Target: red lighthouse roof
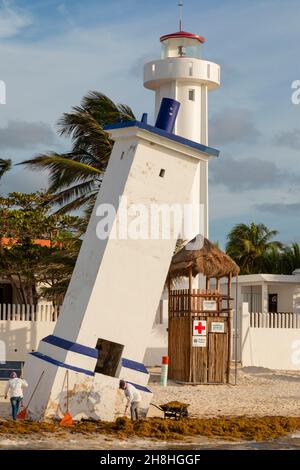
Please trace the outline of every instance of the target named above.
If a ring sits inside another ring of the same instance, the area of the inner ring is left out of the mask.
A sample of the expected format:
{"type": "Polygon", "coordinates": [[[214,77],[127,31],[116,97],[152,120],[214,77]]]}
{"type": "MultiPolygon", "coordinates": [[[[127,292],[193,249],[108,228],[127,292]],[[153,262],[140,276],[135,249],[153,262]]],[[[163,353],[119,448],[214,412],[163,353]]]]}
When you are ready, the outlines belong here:
{"type": "Polygon", "coordinates": [[[180,32],[177,32],[161,36],[160,39],[161,43],[162,42],[168,39],[175,38],[181,38],[194,39],[198,41],[203,44],[205,42],[205,38],[201,36],[187,32],[182,31],[178,31],[180,32]]]}

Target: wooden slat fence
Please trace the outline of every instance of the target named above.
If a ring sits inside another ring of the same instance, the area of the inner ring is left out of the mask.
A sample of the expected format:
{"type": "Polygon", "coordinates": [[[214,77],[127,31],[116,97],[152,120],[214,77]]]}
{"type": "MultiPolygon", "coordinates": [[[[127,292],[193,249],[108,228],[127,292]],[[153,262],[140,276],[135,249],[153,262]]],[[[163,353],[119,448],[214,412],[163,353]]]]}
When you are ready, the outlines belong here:
{"type": "Polygon", "coordinates": [[[263,313],[250,312],[250,327],[255,328],[300,328],[300,315],[292,312],[263,313]]]}
{"type": "Polygon", "coordinates": [[[58,317],[59,313],[60,307],[55,307],[50,304],[27,305],[17,304],[0,304],[0,321],[20,321],[43,322],[49,322],[56,321],[58,317]]]}

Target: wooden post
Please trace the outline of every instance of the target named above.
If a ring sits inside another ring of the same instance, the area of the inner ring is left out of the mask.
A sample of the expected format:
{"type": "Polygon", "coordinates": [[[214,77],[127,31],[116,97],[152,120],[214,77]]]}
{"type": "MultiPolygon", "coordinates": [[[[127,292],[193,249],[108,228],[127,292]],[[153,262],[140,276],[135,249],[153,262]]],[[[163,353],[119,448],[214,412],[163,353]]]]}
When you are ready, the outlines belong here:
{"type": "Polygon", "coordinates": [[[235,385],[237,385],[237,359],[238,341],[237,337],[238,327],[238,275],[236,275],[236,290],[235,309],[235,346],[234,344],[235,352],[235,385]]]}
{"type": "Polygon", "coordinates": [[[210,288],[210,278],[206,277],[206,290],[209,290],[210,288]]]}
{"type": "Polygon", "coordinates": [[[189,300],[188,305],[189,311],[189,315],[192,316],[191,308],[192,306],[192,275],[192,268],[190,268],[189,271],[189,300]]]}
{"type": "MultiPolygon", "coordinates": [[[[170,336],[170,331],[171,313],[171,281],[170,274],[168,274],[167,280],[168,298],[168,351],[167,355],[168,355],[170,359],[170,343],[171,345],[170,336]]],[[[171,379],[171,375],[170,373],[170,377],[171,379]]],[[[170,368],[171,370],[171,367],[170,368]]]]}
{"type": "MultiPolygon", "coordinates": [[[[222,301],[221,297],[218,296],[217,299],[217,315],[220,315],[220,313],[222,309],[222,301]]],[[[216,293],[219,294],[220,292],[220,280],[219,276],[216,280],[216,293]]]]}
{"type": "Polygon", "coordinates": [[[189,382],[192,382],[193,378],[192,367],[193,369],[193,348],[192,341],[193,329],[192,331],[193,325],[193,319],[191,309],[192,301],[191,303],[192,297],[192,267],[190,267],[189,272],[189,283],[188,304],[188,309],[189,311],[188,316],[188,320],[190,324],[190,358],[189,365],[190,363],[189,378],[189,382]]]}
{"type": "Polygon", "coordinates": [[[227,296],[227,300],[228,320],[228,354],[227,375],[227,383],[229,383],[230,377],[230,373],[231,353],[231,339],[232,327],[231,323],[232,321],[231,302],[230,297],[231,299],[231,293],[232,277],[232,273],[230,273],[228,277],[227,296]]]}

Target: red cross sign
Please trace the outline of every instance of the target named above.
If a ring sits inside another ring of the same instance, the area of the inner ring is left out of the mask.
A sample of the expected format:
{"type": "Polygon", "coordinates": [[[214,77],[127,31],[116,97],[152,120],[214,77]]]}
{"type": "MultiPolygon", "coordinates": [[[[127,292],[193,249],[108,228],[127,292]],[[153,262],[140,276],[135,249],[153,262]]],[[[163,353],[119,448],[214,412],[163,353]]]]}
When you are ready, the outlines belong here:
{"type": "Polygon", "coordinates": [[[203,336],[206,335],[206,321],[200,320],[194,320],[193,325],[193,335],[203,336]]]}

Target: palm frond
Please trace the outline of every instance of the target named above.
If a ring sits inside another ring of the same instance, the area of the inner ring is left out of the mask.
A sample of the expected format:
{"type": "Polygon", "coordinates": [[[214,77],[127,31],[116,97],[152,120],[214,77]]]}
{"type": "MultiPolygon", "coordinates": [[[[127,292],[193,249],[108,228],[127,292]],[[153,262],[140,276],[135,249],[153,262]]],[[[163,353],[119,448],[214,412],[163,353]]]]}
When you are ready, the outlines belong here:
{"type": "Polygon", "coordinates": [[[86,206],[90,203],[94,206],[97,195],[97,192],[93,192],[86,195],[83,195],[64,205],[54,213],[57,214],[66,214],[73,211],[80,209],[86,206]]]}
{"type": "Polygon", "coordinates": [[[12,165],[12,161],[9,159],[4,159],[0,158],[0,178],[8,171],[10,170],[12,165]]]}
{"type": "Polygon", "coordinates": [[[75,200],[79,197],[84,196],[94,191],[96,195],[97,194],[100,186],[100,182],[94,180],[90,180],[84,182],[68,188],[64,190],[54,194],[50,199],[48,203],[53,204],[64,205],[75,199],[75,200]]]}
{"type": "Polygon", "coordinates": [[[58,122],[59,135],[72,138],[72,148],[69,153],[59,154],[52,151],[38,156],[21,163],[35,170],[45,170],[49,172],[49,191],[55,195],[51,200],[57,204],[66,204],[61,209],[62,213],[86,205],[88,206],[87,211],[91,210],[91,205],[95,200],[95,195],[99,188],[111,154],[113,143],[109,138],[108,133],[103,130],[104,124],[136,119],[133,112],[129,106],[122,104],[116,104],[104,94],[97,91],[90,91],[82,100],[80,106],[76,106],[68,113],[64,113],[58,122]]]}

